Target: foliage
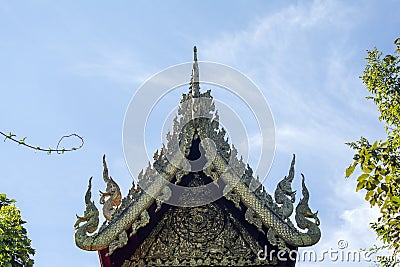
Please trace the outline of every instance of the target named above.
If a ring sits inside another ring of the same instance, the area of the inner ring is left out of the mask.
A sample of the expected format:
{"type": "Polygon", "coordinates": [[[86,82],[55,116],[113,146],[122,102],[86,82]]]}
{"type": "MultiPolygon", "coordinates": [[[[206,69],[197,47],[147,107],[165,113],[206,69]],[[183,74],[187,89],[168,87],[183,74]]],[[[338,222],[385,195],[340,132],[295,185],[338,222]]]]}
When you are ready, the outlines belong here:
{"type": "Polygon", "coordinates": [[[390,255],[389,252],[389,245],[381,245],[379,246],[375,244],[371,247],[367,249],[360,250],[366,252],[368,256],[371,260],[372,256],[375,256],[375,260],[372,261],[370,267],[394,267],[399,265],[398,261],[399,258],[394,255],[390,255]]]}
{"type": "MultiPolygon", "coordinates": [[[[396,51],[392,54],[385,55],[376,48],[367,52],[366,62],[367,62],[362,78],[363,83],[371,94],[367,99],[371,99],[376,105],[380,113],[379,120],[384,123],[387,137],[386,140],[380,140],[371,142],[362,136],[359,141],[345,143],[356,151],[353,158],[353,162],[346,170],[346,178],[352,175],[357,166],[360,168],[361,172],[357,179],[357,183],[356,192],[362,189],[366,190],[365,198],[372,206],[376,206],[380,208],[380,216],[378,220],[370,225],[377,235],[389,248],[394,250],[394,255],[400,252],[400,134],[400,38],[395,41],[396,51]]],[[[382,266],[396,266],[394,265],[383,265],[386,263],[381,262],[382,266]]]]}
{"type": "Polygon", "coordinates": [[[34,250],[31,246],[31,241],[27,236],[27,232],[23,225],[25,222],[21,219],[20,211],[13,203],[16,201],[8,199],[5,194],[0,194],[0,266],[11,267],[33,266],[34,261],[30,257],[34,255],[34,250]]]}

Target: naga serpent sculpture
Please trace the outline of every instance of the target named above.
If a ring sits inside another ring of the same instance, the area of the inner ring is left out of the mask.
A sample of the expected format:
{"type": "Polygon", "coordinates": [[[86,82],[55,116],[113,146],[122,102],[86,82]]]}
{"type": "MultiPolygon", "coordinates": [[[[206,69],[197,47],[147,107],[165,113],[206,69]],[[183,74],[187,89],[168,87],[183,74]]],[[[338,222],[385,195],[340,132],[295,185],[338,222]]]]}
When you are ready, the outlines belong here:
{"type": "Polygon", "coordinates": [[[74,228],[77,230],[75,234],[77,236],[84,236],[88,233],[92,233],[96,231],[99,223],[99,212],[93,201],[91,201],[91,186],[92,176],[89,180],[89,183],[88,188],[85,195],[85,200],[86,208],[82,217],[77,215],[76,214],[77,220],[75,224],[74,223],[74,228]],[[85,222],[86,223],[81,226],[79,225],[83,222],[85,222]]]}
{"type": "Polygon", "coordinates": [[[121,203],[122,197],[119,186],[118,185],[112,178],[112,177],[108,175],[108,170],[105,158],[105,155],[103,155],[103,179],[106,184],[106,190],[107,191],[103,192],[100,191],[100,204],[103,204],[103,214],[105,218],[109,221],[111,220],[114,213],[116,209],[121,203]]]}
{"type": "Polygon", "coordinates": [[[285,219],[289,217],[293,212],[293,204],[295,200],[296,191],[293,191],[291,187],[292,182],[294,178],[294,173],[295,155],[293,155],[293,157],[290,168],[288,176],[285,176],[278,184],[275,191],[275,200],[277,204],[282,204],[282,208],[281,211],[282,215],[285,219]]]}
{"type": "Polygon", "coordinates": [[[305,185],[305,178],[303,174],[301,174],[302,178],[302,193],[303,197],[300,201],[296,208],[296,212],[295,219],[298,227],[302,229],[308,229],[309,232],[314,235],[319,234],[320,236],[320,229],[317,227],[321,224],[320,223],[318,216],[318,211],[314,213],[311,210],[308,205],[309,197],[309,192],[305,185]],[[310,218],[314,219],[314,222],[312,222],[306,218],[310,218]]]}

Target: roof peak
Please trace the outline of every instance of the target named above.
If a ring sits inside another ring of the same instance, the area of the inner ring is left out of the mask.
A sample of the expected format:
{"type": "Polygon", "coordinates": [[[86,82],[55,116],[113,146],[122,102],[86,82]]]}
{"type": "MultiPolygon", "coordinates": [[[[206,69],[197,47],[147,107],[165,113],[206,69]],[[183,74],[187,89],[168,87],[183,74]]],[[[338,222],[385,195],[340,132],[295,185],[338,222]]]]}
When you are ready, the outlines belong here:
{"type": "Polygon", "coordinates": [[[200,95],[199,76],[199,69],[197,59],[197,48],[195,45],[193,49],[194,57],[192,71],[192,73],[190,85],[190,93],[195,97],[199,97],[200,95]]]}

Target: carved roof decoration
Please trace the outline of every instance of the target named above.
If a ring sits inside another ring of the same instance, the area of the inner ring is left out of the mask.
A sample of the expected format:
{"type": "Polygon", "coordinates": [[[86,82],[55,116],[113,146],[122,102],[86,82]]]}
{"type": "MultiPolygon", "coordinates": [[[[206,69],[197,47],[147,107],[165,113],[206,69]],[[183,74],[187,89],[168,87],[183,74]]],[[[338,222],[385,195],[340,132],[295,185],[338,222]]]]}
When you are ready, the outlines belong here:
{"type": "MultiPolygon", "coordinates": [[[[193,142],[196,138],[202,140],[211,139],[214,143],[216,152],[213,156],[212,163],[201,171],[217,185],[223,185],[224,198],[234,204],[237,209],[244,214],[245,220],[256,227],[261,234],[265,236],[271,245],[289,251],[289,247],[301,247],[310,246],[318,242],[321,236],[317,212],[313,213],[308,205],[309,194],[302,174],[302,198],[294,209],[296,192],[292,190],[291,185],[295,177],[295,156],[293,155],[288,175],[279,182],[273,196],[269,194],[261,183],[254,175],[251,167],[238,157],[238,152],[234,145],[230,145],[226,136],[226,132],[219,124],[219,115],[215,108],[211,91],[200,92],[199,73],[197,58],[197,50],[194,46],[194,61],[188,94],[183,94],[178,111],[173,123],[172,132],[167,133],[167,144],[163,144],[160,150],[155,152],[153,162],[138,174],[139,185],[133,182],[127,196],[122,197],[119,187],[114,179],[110,177],[104,156],[103,158],[103,178],[106,184],[105,192],[101,192],[100,204],[106,221],[98,229],[99,219],[99,212],[95,204],[91,199],[91,177],[85,197],[86,208],[82,217],[78,216],[75,225],[75,242],[78,247],[84,250],[95,251],[107,250],[107,256],[112,255],[116,250],[125,246],[130,238],[150,222],[149,207],[156,204],[155,213],[159,212],[166,201],[173,197],[168,183],[181,184],[182,179],[191,173],[181,158],[174,157],[177,148],[181,150],[185,157],[189,156],[193,142]],[[296,227],[289,217],[295,212],[296,227]]],[[[195,207],[200,197],[190,197],[180,204],[184,207],[195,207]]],[[[233,220],[228,227],[236,227],[233,220]]],[[[207,206],[212,207],[213,203],[207,206]]]]}

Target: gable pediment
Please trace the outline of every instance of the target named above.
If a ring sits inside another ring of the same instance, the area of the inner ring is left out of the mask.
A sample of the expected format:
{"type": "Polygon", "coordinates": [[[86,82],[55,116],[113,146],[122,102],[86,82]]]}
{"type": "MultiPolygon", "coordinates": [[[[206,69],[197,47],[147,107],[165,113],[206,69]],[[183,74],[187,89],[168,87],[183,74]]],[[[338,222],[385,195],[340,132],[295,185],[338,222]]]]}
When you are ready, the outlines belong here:
{"type": "Polygon", "coordinates": [[[102,266],[120,266],[124,262],[125,266],[155,265],[188,266],[218,265],[223,266],[294,266],[294,261],[280,262],[273,258],[260,262],[257,253],[264,248],[282,250],[289,253],[299,247],[310,246],[318,242],[321,236],[317,214],[312,212],[308,205],[309,193],[305,185],[304,176],[302,182],[302,198],[294,209],[295,193],[291,187],[294,176],[295,157],[293,156],[288,175],[279,182],[273,196],[269,194],[259,180],[254,176],[252,168],[244,163],[234,145],[229,144],[225,129],[219,126],[219,118],[210,90],[201,93],[199,89],[197,58],[193,66],[192,80],[188,94],[183,94],[178,111],[173,123],[173,131],[167,133],[167,143],[154,153],[154,161],[139,173],[137,185],[134,181],[128,194],[123,198],[117,182],[109,176],[105,157],[103,157],[103,177],[107,189],[101,193],[102,210],[106,220],[99,229],[99,212],[91,197],[91,179],[85,197],[86,208],[83,216],[79,216],[75,225],[75,244],[82,249],[99,251],[102,266]],[[290,218],[294,212],[297,228],[290,218]]]}

